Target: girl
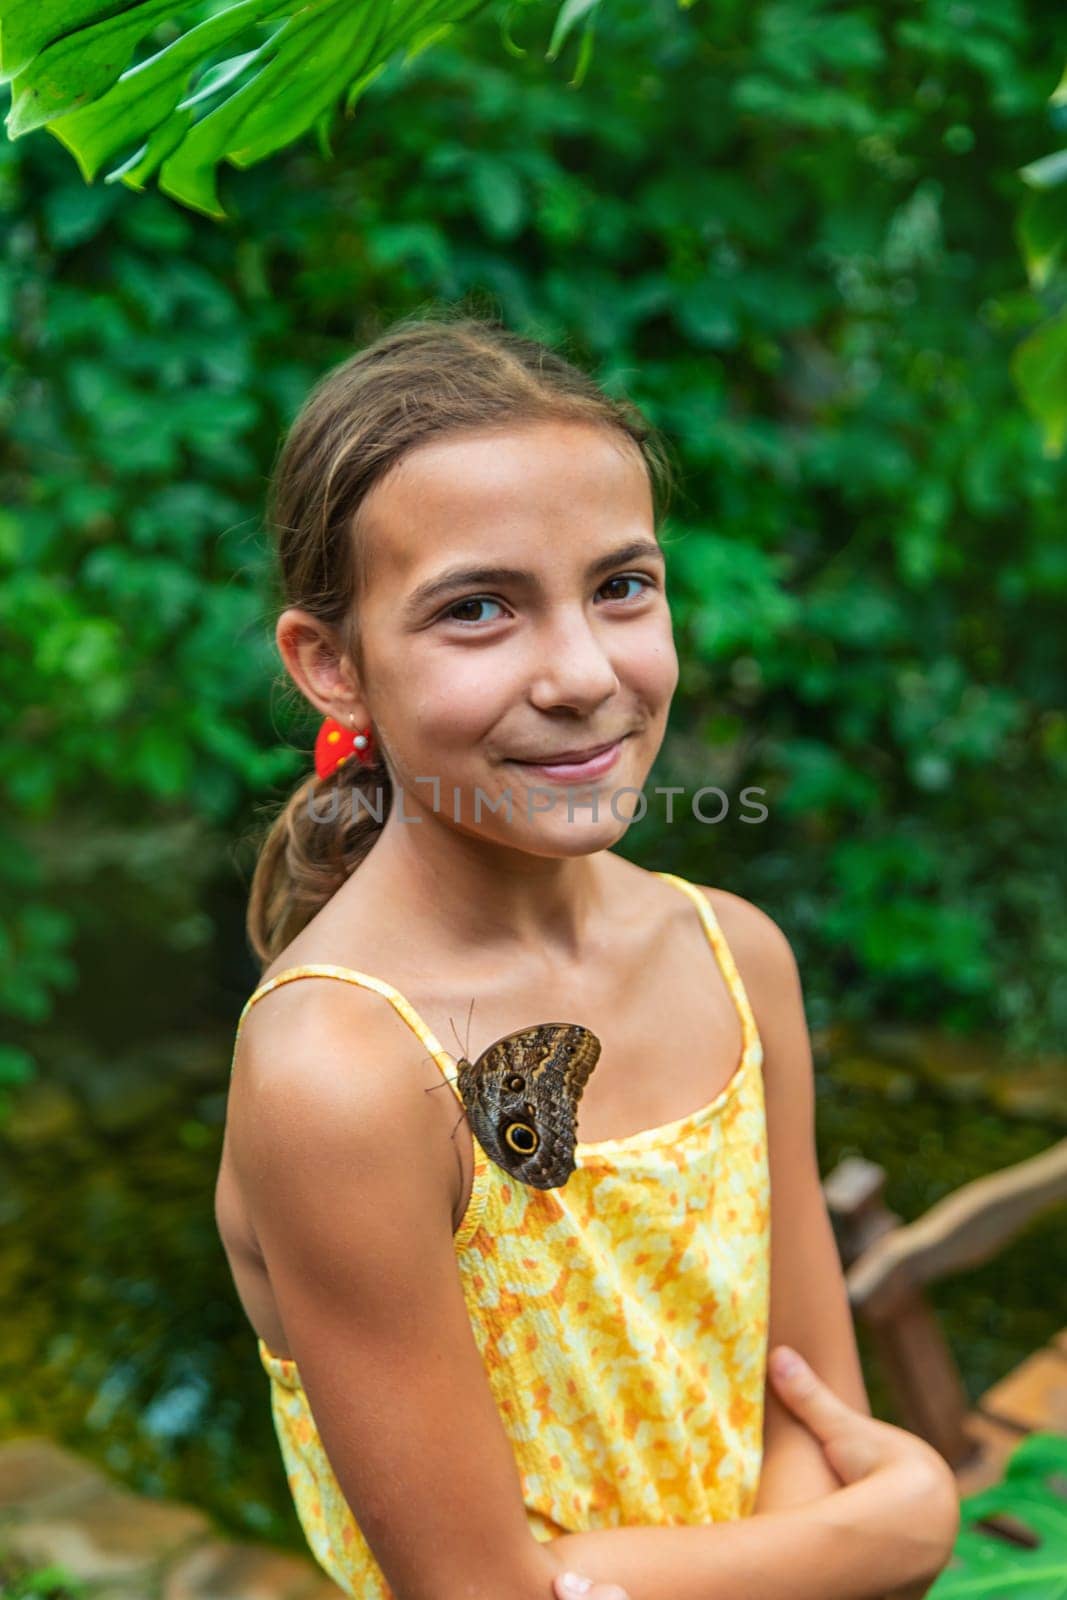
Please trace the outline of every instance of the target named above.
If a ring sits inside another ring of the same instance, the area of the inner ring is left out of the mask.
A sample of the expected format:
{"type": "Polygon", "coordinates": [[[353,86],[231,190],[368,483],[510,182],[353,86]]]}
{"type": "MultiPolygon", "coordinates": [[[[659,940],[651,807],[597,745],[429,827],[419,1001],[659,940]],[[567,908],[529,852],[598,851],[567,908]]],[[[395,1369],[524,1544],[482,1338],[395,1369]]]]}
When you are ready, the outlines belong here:
{"type": "Polygon", "coordinates": [[[289,677],[322,718],[316,768],[270,828],[253,880],[247,929],[265,969],[239,1020],[216,1205],[219,1229],[270,1385],[273,1417],[294,1501],[315,1557],[343,1590],[361,1600],[565,1600],[571,1572],[643,1600],[758,1594],[764,1600],[861,1600],[902,1584],[925,1586],[948,1558],[958,1519],[948,1466],[918,1438],[871,1419],[813,1151],[811,1057],[791,948],[769,916],[729,892],[638,867],[615,852],[662,741],[678,673],[658,530],[670,484],[666,453],[642,417],[548,348],[483,320],[447,313],[403,321],[319,382],[293,424],[277,462],[271,497],[285,601],[275,634],[289,677]],[[462,1017],[469,1060],[509,1033],[544,1023],[580,1023],[603,1047],[580,1100],[573,1171],[549,1188],[529,1184],[484,1149],[455,1086],[459,1060],[441,1046],[462,1017]],[[796,1345],[823,1376],[767,1382],[769,1343],[796,1345]]]}

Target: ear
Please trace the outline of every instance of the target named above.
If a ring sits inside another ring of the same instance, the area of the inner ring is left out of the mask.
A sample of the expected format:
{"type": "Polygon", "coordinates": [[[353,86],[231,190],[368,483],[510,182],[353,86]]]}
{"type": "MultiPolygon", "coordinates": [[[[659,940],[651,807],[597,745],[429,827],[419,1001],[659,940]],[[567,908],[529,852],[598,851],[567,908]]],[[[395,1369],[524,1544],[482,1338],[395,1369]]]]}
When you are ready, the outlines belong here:
{"type": "Polygon", "coordinates": [[[331,716],[348,726],[364,727],[370,723],[370,714],[352,663],[344,653],[336,630],[301,607],[288,607],[279,616],[275,631],[277,649],[291,679],[309,703],[318,709],[323,716],[331,716]]]}

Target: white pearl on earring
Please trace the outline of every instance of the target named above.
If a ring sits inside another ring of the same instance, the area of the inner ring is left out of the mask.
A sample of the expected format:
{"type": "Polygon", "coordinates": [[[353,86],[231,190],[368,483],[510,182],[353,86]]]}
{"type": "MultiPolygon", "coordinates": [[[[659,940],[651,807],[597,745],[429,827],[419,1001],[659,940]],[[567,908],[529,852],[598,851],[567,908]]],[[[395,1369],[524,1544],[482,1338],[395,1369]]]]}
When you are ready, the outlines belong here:
{"type": "Polygon", "coordinates": [[[354,739],[354,744],[356,748],[363,749],[367,746],[368,742],[367,738],[364,734],[359,734],[354,739]]]}

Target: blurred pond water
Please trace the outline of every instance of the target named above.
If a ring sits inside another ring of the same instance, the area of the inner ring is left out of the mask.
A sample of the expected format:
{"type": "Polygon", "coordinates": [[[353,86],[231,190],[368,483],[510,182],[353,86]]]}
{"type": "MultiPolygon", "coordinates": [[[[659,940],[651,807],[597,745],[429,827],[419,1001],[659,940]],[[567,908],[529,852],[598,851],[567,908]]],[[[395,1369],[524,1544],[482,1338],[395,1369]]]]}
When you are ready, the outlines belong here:
{"type": "MultiPolygon", "coordinates": [[[[188,1500],[208,1510],[233,1536],[262,1538],[305,1551],[271,1426],[268,1385],[217,1237],[212,1210],[233,1034],[184,1032],[102,1060],[72,1036],[51,1036],[42,1078],[22,1092],[0,1133],[0,1296],[6,1309],[0,1340],[0,1437],[39,1431],[93,1459],[140,1492],[188,1500]]],[[[816,1039],[817,1139],[823,1176],[847,1154],[862,1154],[887,1168],[887,1204],[907,1222],[963,1182],[1037,1153],[1063,1135],[1067,1109],[1062,1062],[1023,1071],[944,1039],[882,1035],[861,1045],[837,1033],[816,1039]]],[[[957,1353],[971,1399],[1067,1323],[1063,1210],[1036,1222],[1008,1255],[936,1289],[931,1297],[957,1353]]],[[[878,1371],[861,1339],[874,1411],[895,1420],[878,1371]]]]}

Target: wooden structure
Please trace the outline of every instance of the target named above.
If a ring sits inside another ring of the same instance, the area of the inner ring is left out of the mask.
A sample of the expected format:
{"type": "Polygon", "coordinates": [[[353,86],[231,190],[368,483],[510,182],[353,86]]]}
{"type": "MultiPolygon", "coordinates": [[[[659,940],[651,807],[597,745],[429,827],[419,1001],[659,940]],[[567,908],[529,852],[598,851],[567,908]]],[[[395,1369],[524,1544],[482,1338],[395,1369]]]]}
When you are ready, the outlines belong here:
{"type": "MultiPolygon", "coordinates": [[[[1006,1458],[1026,1433],[1042,1429],[1067,1433],[1067,1328],[988,1390],[971,1409],[953,1353],[923,1293],[924,1286],[991,1259],[1041,1213],[1067,1199],[1067,1139],[1033,1158],[975,1181],[945,1197],[914,1223],[902,1226],[883,1198],[885,1172],[872,1162],[854,1158],[840,1163],[823,1185],[843,1264],[853,1315],[868,1328],[894,1398],[900,1424],[933,1444],[952,1466],[962,1495],[998,1482],[1006,1458]]],[[[1065,1225],[1062,1269],[1067,1270],[1067,1229],[1065,1225]]]]}

